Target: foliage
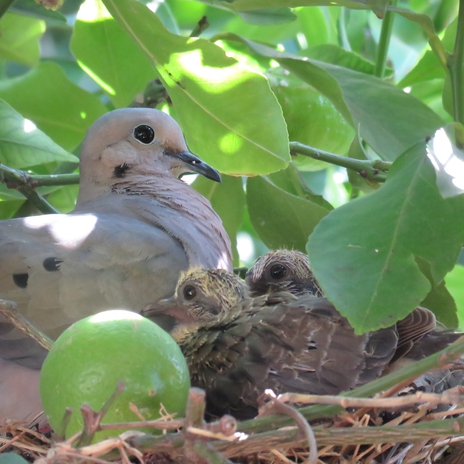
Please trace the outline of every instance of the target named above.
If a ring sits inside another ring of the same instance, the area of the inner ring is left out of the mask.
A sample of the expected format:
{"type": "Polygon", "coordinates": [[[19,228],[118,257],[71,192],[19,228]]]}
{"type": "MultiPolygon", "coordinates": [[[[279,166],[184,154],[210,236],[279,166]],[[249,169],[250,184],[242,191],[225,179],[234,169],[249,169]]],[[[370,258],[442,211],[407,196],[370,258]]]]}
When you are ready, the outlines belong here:
{"type": "MultiPolygon", "coordinates": [[[[459,267],[455,267],[464,238],[462,156],[464,113],[462,66],[464,50],[464,4],[459,12],[458,0],[371,1],[367,0],[266,0],[204,1],[168,0],[155,6],[135,0],[67,0],[61,10],[54,12],[38,7],[30,0],[17,1],[0,19],[0,57],[3,71],[0,82],[0,117],[10,124],[16,138],[9,137],[6,128],[0,131],[1,162],[39,174],[70,173],[77,167],[59,148],[78,154],[78,146],[90,124],[104,112],[121,106],[150,104],[168,111],[180,122],[190,149],[223,173],[225,182],[217,188],[201,178],[193,184],[213,202],[235,244],[246,234],[254,239],[255,250],[287,246],[307,250],[317,277],[329,298],[360,332],[386,326],[405,315],[424,300],[444,323],[457,326],[456,302],[464,310],[459,267]],[[23,145],[18,137],[32,138],[15,125],[23,116],[37,125],[37,140],[48,144],[48,152],[38,147],[31,158],[31,143],[23,145]],[[451,123],[446,132],[434,132],[451,123]],[[449,289],[444,283],[451,270],[449,289]]],[[[0,186],[0,214],[6,218],[35,212],[19,193],[0,186]]],[[[60,212],[72,210],[76,187],[53,185],[39,189],[60,212]]],[[[0,2],[0,11],[6,11],[10,1],[0,2]]]]}

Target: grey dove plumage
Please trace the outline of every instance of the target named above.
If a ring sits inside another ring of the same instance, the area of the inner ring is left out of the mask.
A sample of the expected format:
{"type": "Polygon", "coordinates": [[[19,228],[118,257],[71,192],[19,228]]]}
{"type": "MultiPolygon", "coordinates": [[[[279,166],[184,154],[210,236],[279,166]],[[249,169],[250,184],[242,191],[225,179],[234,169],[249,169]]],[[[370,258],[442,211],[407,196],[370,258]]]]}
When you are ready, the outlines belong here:
{"type": "MultiPolygon", "coordinates": [[[[188,151],[180,128],[170,116],[158,110],[132,108],[112,111],[97,120],[88,131],[82,147],[80,188],[75,211],[65,215],[48,215],[0,221],[0,298],[16,301],[22,315],[53,339],[74,321],[100,311],[115,308],[123,308],[139,312],[149,304],[173,294],[180,271],[196,266],[231,269],[230,242],[220,219],[205,198],[180,179],[184,173],[198,173],[219,182],[219,173],[188,151]]],[[[38,411],[38,375],[45,353],[35,342],[27,338],[4,319],[0,319],[0,421],[8,417],[19,419],[29,418],[38,411]]]]}

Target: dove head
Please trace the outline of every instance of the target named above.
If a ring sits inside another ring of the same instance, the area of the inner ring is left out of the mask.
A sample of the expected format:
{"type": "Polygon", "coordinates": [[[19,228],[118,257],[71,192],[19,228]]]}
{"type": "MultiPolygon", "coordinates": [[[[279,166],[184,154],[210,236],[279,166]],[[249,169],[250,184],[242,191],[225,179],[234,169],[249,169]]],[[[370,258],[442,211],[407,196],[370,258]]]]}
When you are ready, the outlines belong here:
{"type": "Polygon", "coordinates": [[[143,315],[150,316],[161,314],[166,314],[174,317],[179,324],[202,324],[221,319],[233,306],[248,297],[246,285],[239,277],[232,273],[221,269],[192,269],[181,275],[173,297],[161,301],[144,311],[143,315]]]}
{"type": "MultiPolygon", "coordinates": [[[[127,108],[112,111],[99,118],[89,129],[83,143],[81,155],[81,193],[91,198],[110,192],[115,186],[136,181],[139,186],[154,177],[171,178],[178,178],[187,173],[199,173],[210,179],[217,181],[222,180],[217,171],[202,161],[188,150],[180,127],[170,116],[156,109],[140,108],[127,108]]],[[[81,202],[86,200],[81,198],[81,202]]]]}
{"type": "Polygon", "coordinates": [[[303,252],[292,250],[276,250],[268,253],[258,258],[251,268],[248,271],[245,279],[252,296],[257,296],[275,292],[286,291],[293,293],[295,295],[310,294],[320,297],[324,296],[322,291],[311,269],[308,257],[303,252]]]}

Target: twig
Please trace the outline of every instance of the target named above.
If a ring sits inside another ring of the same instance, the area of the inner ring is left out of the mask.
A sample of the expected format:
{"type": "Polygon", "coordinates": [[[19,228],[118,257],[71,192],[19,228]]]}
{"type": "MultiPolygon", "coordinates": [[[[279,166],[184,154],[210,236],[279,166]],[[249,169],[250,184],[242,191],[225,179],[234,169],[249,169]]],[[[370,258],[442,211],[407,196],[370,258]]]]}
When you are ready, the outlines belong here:
{"type": "Polygon", "coordinates": [[[8,188],[17,190],[23,194],[33,205],[43,213],[47,213],[58,214],[59,212],[38,193],[35,189],[42,186],[57,186],[79,184],[79,174],[41,175],[31,175],[24,171],[11,168],[7,166],[0,164],[0,181],[6,184],[8,188]]]}
{"type": "Polygon", "coordinates": [[[216,450],[206,443],[199,442],[194,444],[194,451],[200,456],[205,459],[208,464],[234,464],[220,453],[216,450]]]}
{"type": "Polygon", "coordinates": [[[190,37],[200,37],[200,36],[210,25],[208,21],[206,16],[203,16],[198,22],[196,26],[193,30],[190,35],[190,37]]]}
{"type": "Polygon", "coordinates": [[[289,144],[291,152],[300,154],[315,159],[356,171],[360,176],[374,182],[383,182],[387,179],[385,173],[390,167],[392,163],[379,160],[369,161],[371,160],[360,160],[330,153],[296,142],[290,142],[289,144]]]}
{"type": "Polygon", "coordinates": [[[185,425],[183,430],[185,438],[183,461],[184,463],[189,464],[187,463],[205,462],[205,458],[199,456],[195,449],[196,439],[195,434],[191,433],[191,428],[201,428],[203,424],[204,420],[205,406],[206,408],[205,400],[206,394],[204,390],[194,387],[189,390],[189,393],[186,410],[185,425]]]}
{"type": "Polygon", "coordinates": [[[149,427],[162,430],[176,430],[182,428],[184,424],[184,419],[176,420],[172,420],[156,419],[157,420],[152,420],[132,422],[125,422],[106,424],[100,424],[99,430],[124,429],[131,429],[144,428],[149,427]]]}
{"type": "Polygon", "coordinates": [[[104,403],[99,412],[96,412],[87,404],[82,405],[81,410],[84,420],[84,428],[82,433],[77,442],[77,447],[82,447],[90,444],[94,436],[96,431],[100,430],[100,424],[101,420],[111,407],[118,396],[124,391],[125,387],[123,382],[119,380],[117,387],[108,400],[104,403]]]}
{"type": "Polygon", "coordinates": [[[18,312],[17,304],[12,301],[0,299],[0,313],[17,328],[29,337],[36,341],[37,343],[48,351],[52,348],[53,342],[51,339],[38,329],[33,326],[29,321],[18,312]]]}
{"type": "Polygon", "coordinates": [[[303,433],[308,444],[309,450],[309,454],[308,458],[303,464],[317,464],[317,442],[313,431],[311,427],[304,417],[293,407],[282,402],[270,391],[266,390],[265,394],[270,401],[262,406],[259,411],[259,415],[262,416],[268,415],[273,413],[284,414],[289,416],[294,419],[298,426],[303,433]]]}
{"type": "MultiPolygon", "coordinates": [[[[394,20],[394,12],[387,10],[383,19],[382,22],[381,32],[377,49],[377,53],[374,71],[374,75],[380,78],[383,78],[385,70],[386,61],[388,57],[388,52],[391,36],[392,29],[394,20]]],[[[396,6],[398,0],[392,0],[390,6],[396,6]]]]}
{"type": "MultiPolygon", "coordinates": [[[[341,428],[333,427],[326,428],[320,426],[312,428],[317,442],[319,446],[338,446],[362,444],[409,443],[440,438],[462,436],[464,429],[464,418],[426,421],[409,425],[405,425],[366,427],[345,427],[341,428]]],[[[267,451],[273,448],[288,449],[304,446],[307,439],[301,435],[296,427],[282,429],[249,435],[246,439],[232,442],[226,441],[219,441],[211,443],[212,447],[229,458],[267,451]]],[[[128,440],[130,445],[144,452],[167,452],[179,456],[185,443],[180,433],[168,434],[161,437],[145,434],[134,436],[128,440]]]]}
{"type": "Polygon", "coordinates": [[[414,394],[391,398],[358,398],[324,395],[309,395],[293,393],[287,393],[279,395],[278,399],[282,402],[286,402],[306,404],[330,404],[339,405],[345,409],[356,407],[379,408],[385,409],[396,408],[421,403],[427,403],[431,405],[444,404],[451,404],[464,405],[464,395],[446,392],[442,394],[425,393],[421,392],[417,392],[414,394]]]}

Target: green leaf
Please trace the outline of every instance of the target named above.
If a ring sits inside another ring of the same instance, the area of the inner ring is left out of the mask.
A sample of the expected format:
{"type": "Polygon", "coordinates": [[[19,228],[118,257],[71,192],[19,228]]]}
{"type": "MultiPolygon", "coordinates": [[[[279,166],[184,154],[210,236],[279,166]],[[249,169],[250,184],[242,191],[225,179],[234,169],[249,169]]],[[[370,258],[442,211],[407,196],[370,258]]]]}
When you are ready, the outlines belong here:
{"type": "Polygon", "coordinates": [[[71,50],[81,66],[108,94],[115,108],[128,106],[137,94],[145,89],[149,81],[154,80],[157,76],[155,69],[146,55],[122,29],[110,15],[100,0],[86,0],[80,7],[70,45],[71,50]],[[130,73],[129,70],[138,70],[130,73]]]}
{"type": "Polygon", "coordinates": [[[464,280],[464,266],[456,265],[451,272],[447,274],[446,279],[446,286],[453,297],[456,303],[457,307],[457,313],[459,320],[459,326],[462,330],[464,327],[464,288],[463,284],[464,280]]]}
{"type": "Polygon", "coordinates": [[[360,134],[384,160],[393,160],[418,141],[424,140],[442,125],[443,121],[423,103],[392,85],[377,78],[342,67],[289,54],[279,52],[269,47],[242,38],[232,34],[223,34],[224,39],[237,40],[247,44],[253,52],[275,60],[288,70],[304,81],[310,84],[331,100],[337,109],[354,128],[359,128],[360,134]]]}
{"type": "Polygon", "coordinates": [[[444,77],[445,73],[444,69],[441,65],[436,55],[432,51],[427,51],[413,69],[398,83],[398,87],[403,88],[422,82],[444,77]]]}
{"type": "MultiPolygon", "coordinates": [[[[373,63],[352,52],[343,49],[338,46],[327,44],[324,44],[306,49],[298,53],[298,56],[302,56],[332,64],[371,75],[373,75],[375,67],[373,63]]],[[[393,69],[387,67],[386,74],[387,77],[393,75],[393,69]]]]}
{"type": "Polygon", "coordinates": [[[176,108],[178,117],[189,146],[205,160],[226,174],[251,175],[276,171],[286,166],[289,160],[288,136],[280,107],[265,77],[244,67],[234,59],[227,57],[221,48],[205,40],[180,37],[167,31],[156,16],[147,7],[133,0],[122,2],[105,0],[105,4],[112,15],[154,63],[176,108]]]}
{"type": "Polygon", "coordinates": [[[289,8],[275,8],[271,9],[267,9],[263,10],[238,12],[239,16],[245,21],[251,24],[261,25],[265,25],[282,24],[290,22],[295,21],[297,17],[289,8]]]}
{"type": "Polygon", "coordinates": [[[68,151],[73,151],[82,141],[89,126],[107,110],[98,98],[69,81],[59,66],[52,62],[43,62],[26,74],[16,78],[0,81],[0,96],[17,111],[27,118],[33,121],[37,126],[57,143],[68,151]]]}
{"type": "Polygon", "coordinates": [[[238,266],[239,262],[239,258],[237,250],[237,234],[243,221],[245,205],[245,195],[242,178],[238,177],[236,178],[222,175],[222,183],[213,182],[199,175],[192,185],[196,190],[204,196],[209,199],[214,209],[222,219],[224,226],[231,240],[234,261],[234,265],[238,266]]]}
{"type": "Polygon", "coordinates": [[[416,261],[421,271],[428,279],[432,287],[431,291],[427,295],[425,299],[421,303],[421,305],[433,311],[438,321],[448,327],[458,327],[457,306],[452,296],[446,287],[444,280],[437,284],[434,283],[428,263],[420,258],[416,257],[416,261]]]}
{"type": "Polygon", "coordinates": [[[7,13],[0,19],[0,58],[4,60],[9,60],[29,66],[33,66],[37,64],[40,56],[39,39],[45,31],[45,25],[44,21],[18,14],[12,13],[7,13]]]}
{"type": "MultiPolygon", "coordinates": [[[[330,101],[318,92],[310,85],[291,75],[286,71],[280,68],[270,69],[267,75],[273,90],[281,106],[288,130],[290,141],[296,141],[329,152],[339,154],[346,154],[354,136],[354,132],[330,101]]],[[[326,163],[307,157],[298,155],[293,158],[293,163],[301,170],[317,170],[327,168],[326,163]]]]}
{"type": "Polygon", "coordinates": [[[15,168],[23,168],[54,161],[79,161],[74,155],[68,153],[54,142],[42,132],[36,128],[32,122],[25,119],[5,102],[0,100],[0,159],[2,164],[15,168]]]}
{"type": "Polygon", "coordinates": [[[287,170],[268,176],[264,176],[247,179],[247,204],[251,222],[258,235],[267,247],[271,249],[284,248],[304,250],[309,235],[322,218],[328,214],[331,206],[321,203],[320,198],[311,193],[302,191],[301,187],[294,178],[294,173],[292,169],[287,170]],[[285,186],[294,192],[290,192],[285,190],[280,186],[285,186]]]}
{"type": "Polygon", "coordinates": [[[307,248],[315,274],[328,297],[342,314],[347,317],[358,333],[389,326],[409,313],[426,297],[431,287],[429,280],[423,275],[416,262],[416,256],[426,262],[430,270],[430,278],[435,286],[439,284],[456,261],[464,237],[463,196],[443,200],[436,186],[434,171],[425,153],[425,144],[420,143],[405,153],[393,163],[384,186],[372,194],[355,200],[335,210],[323,219],[310,238],[307,248]]]}
{"type": "Polygon", "coordinates": [[[22,457],[15,453],[9,452],[4,453],[0,454],[0,464],[27,464],[28,462],[22,457]]]}

